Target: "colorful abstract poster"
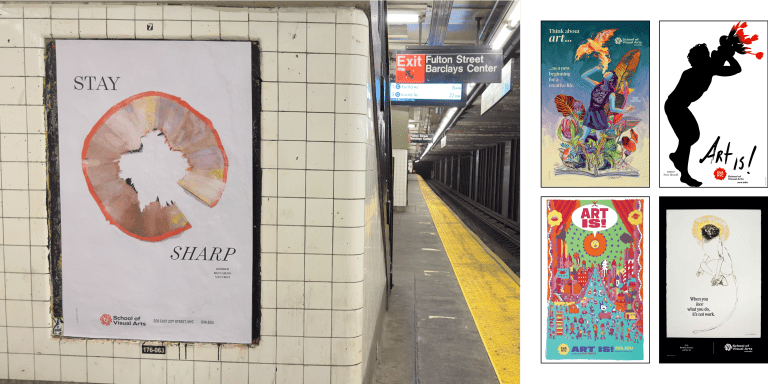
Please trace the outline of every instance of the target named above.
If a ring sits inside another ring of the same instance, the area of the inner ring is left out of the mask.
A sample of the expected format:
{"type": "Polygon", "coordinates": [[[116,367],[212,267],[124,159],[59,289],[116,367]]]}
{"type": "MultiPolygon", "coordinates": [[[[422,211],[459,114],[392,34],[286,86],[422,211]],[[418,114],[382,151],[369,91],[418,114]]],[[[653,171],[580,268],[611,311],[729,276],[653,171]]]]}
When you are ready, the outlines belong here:
{"type": "Polygon", "coordinates": [[[762,56],[768,52],[768,22],[744,21],[660,21],[659,110],[660,114],[659,187],[764,187],[768,186],[768,78],[768,60],[762,56]]]}
{"type": "Polygon", "coordinates": [[[57,154],[60,188],[63,336],[117,339],[251,343],[254,242],[254,186],[251,42],[60,40],[55,43],[55,75],[58,128],[57,154]]]}
{"type": "Polygon", "coordinates": [[[542,187],[648,187],[650,162],[649,79],[649,21],[542,21],[541,28],[541,87],[542,187]]]}
{"type": "Polygon", "coordinates": [[[543,362],[648,362],[648,315],[644,310],[647,306],[647,272],[648,268],[646,198],[584,198],[564,199],[544,198],[542,211],[544,236],[542,247],[545,254],[542,279],[545,283],[542,292],[544,296],[543,315],[543,362]]]}

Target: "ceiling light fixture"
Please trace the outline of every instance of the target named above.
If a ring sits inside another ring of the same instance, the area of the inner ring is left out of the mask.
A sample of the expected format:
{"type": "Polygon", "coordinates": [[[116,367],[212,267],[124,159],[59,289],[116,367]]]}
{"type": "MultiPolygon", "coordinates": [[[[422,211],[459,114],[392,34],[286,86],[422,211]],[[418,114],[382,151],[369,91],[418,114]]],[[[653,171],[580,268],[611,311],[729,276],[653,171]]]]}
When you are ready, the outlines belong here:
{"type": "Polygon", "coordinates": [[[501,49],[505,44],[507,40],[511,35],[514,30],[518,27],[521,18],[520,11],[520,6],[519,1],[511,12],[504,26],[498,30],[497,35],[493,38],[492,47],[493,50],[501,49]]]}
{"type": "Polygon", "coordinates": [[[438,129],[433,137],[433,141],[429,144],[424,152],[419,158],[424,158],[434,145],[441,134],[447,127],[447,126],[455,114],[458,110],[457,106],[449,109],[445,113],[445,115],[441,121],[438,129]]]}
{"type": "Polygon", "coordinates": [[[415,13],[387,13],[387,23],[392,24],[403,24],[418,23],[420,15],[415,13]]]}
{"type": "Polygon", "coordinates": [[[466,95],[469,95],[474,88],[475,88],[476,84],[477,83],[467,83],[466,86],[466,95]]]}

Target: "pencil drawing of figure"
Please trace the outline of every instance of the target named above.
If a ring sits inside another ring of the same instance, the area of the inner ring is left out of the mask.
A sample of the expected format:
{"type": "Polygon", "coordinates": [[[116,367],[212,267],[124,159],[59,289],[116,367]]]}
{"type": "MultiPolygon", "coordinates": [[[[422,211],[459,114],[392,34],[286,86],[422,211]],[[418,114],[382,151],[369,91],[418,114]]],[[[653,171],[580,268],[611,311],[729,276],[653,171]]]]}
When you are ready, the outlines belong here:
{"type": "Polygon", "coordinates": [[[712,224],[706,224],[701,227],[702,245],[702,249],[704,253],[704,259],[700,264],[699,268],[696,274],[698,276],[705,274],[712,276],[711,280],[712,286],[722,285],[727,287],[729,278],[734,280],[732,261],[729,254],[723,244],[720,234],[720,229],[716,226],[712,224]]]}
{"type": "Polygon", "coordinates": [[[733,308],[727,318],[717,325],[708,329],[695,331],[694,333],[706,332],[715,329],[730,319],[736,309],[738,301],[738,287],[731,257],[724,244],[729,235],[729,228],[723,219],[709,215],[700,217],[694,221],[693,234],[701,243],[703,255],[703,259],[699,264],[696,274],[697,277],[705,276],[710,279],[712,287],[728,286],[734,284],[736,291],[736,296],[733,308]]]}

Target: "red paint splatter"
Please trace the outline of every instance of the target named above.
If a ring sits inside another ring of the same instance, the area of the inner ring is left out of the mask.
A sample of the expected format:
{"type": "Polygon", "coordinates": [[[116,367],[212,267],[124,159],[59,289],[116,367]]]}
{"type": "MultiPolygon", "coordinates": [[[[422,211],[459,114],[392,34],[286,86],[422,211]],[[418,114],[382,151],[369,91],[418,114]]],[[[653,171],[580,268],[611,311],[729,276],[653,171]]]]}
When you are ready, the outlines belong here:
{"type": "MultiPolygon", "coordinates": [[[[758,36],[757,34],[750,36],[745,33],[743,29],[747,27],[747,22],[739,22],[731,28],[733,32],[734,30],[736,35],[743,44],[749,45],[758,40],[758,36]]],[[[754,53],[748,48],[744,49],[744,53],[748,54],[755,55],[759,60],[763,58],[763,52],[754,53]]]]}

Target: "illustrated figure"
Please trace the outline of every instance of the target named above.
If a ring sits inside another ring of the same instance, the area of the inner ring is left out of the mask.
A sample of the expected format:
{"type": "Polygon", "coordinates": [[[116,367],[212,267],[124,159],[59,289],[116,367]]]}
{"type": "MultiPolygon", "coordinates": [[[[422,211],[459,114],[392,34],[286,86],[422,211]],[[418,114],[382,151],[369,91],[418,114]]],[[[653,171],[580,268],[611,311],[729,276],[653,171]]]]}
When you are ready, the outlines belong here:
{"type": "MultiPolygon", "coordinates": [[[[641,120],[625,117],[624,113],[635,110],[632,106],[623,108],[633,90],[629,86],[640,61],[640,50],[634,49],[626,53],[611,71],[607,71],[606,61],[582,74],[582,78],[593,86],[590,96],[589,108],[585,110],[585,105],[571,96],[558,94],[554,100],[558,111],[563,116],[558,125],[558,136],[565,146],[560,149],[563,165],[569,168],[578,169],[588,168],[596,177],[598,171],[614,168],[621,168],[627,158],[636,150],[639,136],[633,129],[641,120]],[[599,81],[594,80],[589,77],[601,69],[604,77],[599,81]]],[[[611,59],[606,55],[597,55],[602,59],[611,59]]]]}
{"type": "MultiPolygon", "coordinates": [[[[598,142],[601,140],[602,132],[609,129],[609,125],[607,113],[605,109],[606,103],[612,113],[626,113],[634,110],[633,105],[623,109],[616,107],[616,98],[615,93],[618,82],[618,78],[612,70],[604,73],[602,81],[599,82],[588,78],[592,74],[604,68],[600,65],[589,70],[582,75],[582,79],[594,85],[593,89],[590,96],[590,104],[584,118],[582,127],[583,131],[582,135],[580,139],[582,143],[586,143],[587,138],[593,129],[597,137],[598,142]]],[[[585,152],[591,152],[588,147],[585,152]]],[[[625,90],[629,87],[625,85],[625,90]]]]}
{"type": "Polygon", "coordinates": [[[716,286],[720,285],[725,286],[729,285],[728,280],[734,280],[732,260],[720,237],[720,231],[718,227],[712,224],[706,224],[701,228],[702,244],[702,249],[704,253],[704,259],[700,264],[695,276],[701,276],[705,274],[711,277],[711,282],[712,286],[716,286]]]}
{"type": "Polygon", "coordinates": [[[714,329],[720,326],[729,320],[735,311],[738,303],[738,286],[736,276],[734,273],[732,260],[729,253],[724,245],[729,235],[729,229],[725,221],[718,217],[714,216],[704,216],[694,220],[693,234],[701,243],[704,259],[699,263],[699,267],[696,273],[697,278],[705,275],[710,281],[712,287],[726,286],[733,284],[736,289],[736,297],[732,311],[724,320],[715,326],[707,329],[694,331],[694,333],[706,332],[714,329]]]}
{"type": "Polygon", "coordinates": [[[696,143],[700,136],[700,130],[696,119],[689,109],[690,104],[698,100],[708,90],[714,76],[728,77],[741,73],[741,67],[734,57],[735,53],[746,54],[754,54],[758,59],[762,58],[763,53],[752,53],[745,45],[757,40],[757,34],[751,37],[744,34],[743,30],[748,23],[736,23],[727,36],[721,36],[719,40],[720,46],[710,54],[706,44],[698,44],[690,49],[687,57],[691,67],[683,72],[677,85],[665,102],[664,109],[670,124],[679,140],[677,150],[669,155],[675,167],[681,172],[680,181],[692,187],[699,187],[702,183],[691,176],[688,170],[688,162],[692,145],[696,143]],[[726,61],[730,66],[725,66],[726,61]]]}

